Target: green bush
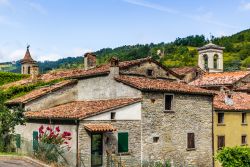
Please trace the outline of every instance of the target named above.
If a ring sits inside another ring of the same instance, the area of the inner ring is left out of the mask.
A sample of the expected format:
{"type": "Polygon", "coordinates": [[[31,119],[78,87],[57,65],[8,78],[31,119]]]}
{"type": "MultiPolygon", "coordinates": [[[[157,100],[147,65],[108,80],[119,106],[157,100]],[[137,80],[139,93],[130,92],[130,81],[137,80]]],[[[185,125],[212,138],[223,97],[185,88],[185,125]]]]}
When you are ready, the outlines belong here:
{"type": "Polygon", "coordinates": [[[228,147],[223,148],[225,149],[220,150],[216,156],[216,160],[217,160],[221,163],[223,167],[245,167],[250,166],[250,148],[246,147],[234,147],[230,148],[228,147]]]}

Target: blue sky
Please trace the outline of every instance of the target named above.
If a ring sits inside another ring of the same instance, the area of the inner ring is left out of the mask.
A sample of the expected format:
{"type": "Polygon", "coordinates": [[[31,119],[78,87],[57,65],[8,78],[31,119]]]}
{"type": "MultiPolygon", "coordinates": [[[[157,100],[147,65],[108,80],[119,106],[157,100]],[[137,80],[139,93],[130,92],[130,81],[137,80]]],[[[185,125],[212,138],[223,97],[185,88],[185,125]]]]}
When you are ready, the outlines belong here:
{"type": "Polygon", "coordinates": [[[62,57],[77,56],[83,55],[87,51],[95,51],[102,48],[109,47],[113,48],[119,46],[125,45],[152,43],[167,42],[172,41],[178,37],[184,37],[189,35],[202,34],[208,36],[210,32],[215,36],[230,35],[245,29],[250,28],[250,0],[194,0],[190,1],[186,0],[0,0],[0,62],[17,60],[23,57],[27,44],[31,45],[30,49],[33,57],[37,60],[55,60],[62,57]]]}

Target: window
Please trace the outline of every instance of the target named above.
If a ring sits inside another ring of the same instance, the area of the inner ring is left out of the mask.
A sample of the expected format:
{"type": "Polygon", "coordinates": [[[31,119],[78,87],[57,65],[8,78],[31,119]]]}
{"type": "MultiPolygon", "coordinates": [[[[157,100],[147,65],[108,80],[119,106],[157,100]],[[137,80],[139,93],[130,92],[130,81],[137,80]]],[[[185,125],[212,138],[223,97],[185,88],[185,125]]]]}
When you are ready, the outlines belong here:
{"type": "Polygon", "coordinates": [[[128,152],[128,132],[119,132],[118,135],[118,153],[127,152],[128,152]]]}
{"type": "Polygon", "coordinates": [[[247,123],[246,118],[247,114],[246,116],[246,113],[242,113],[242,124],[246,124],[247,123]]]}
{"type": "Polygon", "coordinates": [[[147,69],[147,76],[153,76],[153,70],[151,69],[147,69]]]}
{"type": "Polygon", "coordinates": [[[173,96],[173,95],[166,94],[165,97],[164,101],[165,99],[165,104],[164,106],[165,108],[164,107],[165,111],[169,111],[172,110],[173,106],[172,108],[173,96]]]}
{"type": "Polygon", "coordinates": [[[159,139],[159,137],[153,137],[153,143],[158,143],[159,139]]]}
{"type": "Polygon", "coordinates": [[[32,73],[31,72],[31,67],[29,65],[28,70],[28,74],[32,73]]]}
{"type": "Polygon", "coordinates": [[[223,124],[224,122],[224,113],[218,113],[218,124],[223,124]]]}
{"type": "Polygon", "coordinates": [[[247,136],[246,135],[242,135],[241,138],[241,143],[242,145],[246,145],[247,143],[247,136]]]}
{"type": "Polygon", "coordinates": [[[190,149],[196,148],[195,147],[195,137],[194,133],[188,133],[187,136],[187,148],[190,149]]]}
{"type": "Polygon", "coordinates": [[[116,114],[115,112],[111,112],[111,120],[117,119],[115,118],[116,114]]]}
{"type": "Polygon", "coordinates": [[[218,150],[223,149],[221,148],[225,147],[225,136],[218,136],[218,142],[217,140],[218,144],[218,150]]]}

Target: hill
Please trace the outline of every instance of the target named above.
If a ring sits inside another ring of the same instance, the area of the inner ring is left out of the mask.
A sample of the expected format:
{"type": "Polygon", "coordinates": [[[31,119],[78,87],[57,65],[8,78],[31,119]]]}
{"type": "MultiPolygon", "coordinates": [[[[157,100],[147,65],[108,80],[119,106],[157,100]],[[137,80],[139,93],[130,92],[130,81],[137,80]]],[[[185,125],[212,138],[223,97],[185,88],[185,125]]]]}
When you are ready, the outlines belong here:
{"type": "MultiPolygon", "coordinates": [[[[104,63],[108,61],[110,57],[115,56],[122,60],[128,60],[141,58],[151,56],[155,59],[157,59],[162,62],[165,66],[169,67],[173,67],[192,66],[197,65],[197,60],[198,54],[196,48],[204,45],[209,42],[204,35],[194,35],[183,38],[178,38],[174,41],[169,43],[164,43],[164,42],[156,44],[147,44],[143,45],[139,44],[135,45],[128,45],[115,48],[105,48],[95,52],[98,57],[98,64],[104,63]]],[[[250,66],[250,29],[248,29],[230,36],[227,36],[218,38],[212,37],[212,42],[221,46],[225,46],[224,63],[224,67],[225,71],[232,71],[246,68],[250,66]]],[[[51,61],[39,62],[40,69],[43,74],[49,70],[61,68],[65,69],[72,68],[81,68],[83,65],[83,57],[67,57],[69,58],[60,59],[56,61],[51,61]]],[[[20,72],[20,64],[21,63],[17,62],[15,68],[12,68],[11,72],[20,72]]]]}

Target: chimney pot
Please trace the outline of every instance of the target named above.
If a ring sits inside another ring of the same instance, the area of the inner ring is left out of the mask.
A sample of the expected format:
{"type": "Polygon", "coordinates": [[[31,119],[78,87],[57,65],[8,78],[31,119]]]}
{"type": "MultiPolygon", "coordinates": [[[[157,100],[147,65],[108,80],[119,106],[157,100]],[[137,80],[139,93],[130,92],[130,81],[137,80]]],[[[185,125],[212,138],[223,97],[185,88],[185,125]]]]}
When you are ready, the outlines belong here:
{"type": "Polygon", "coordinates": [[[85,53],[84,56],[84,66],[85,70],[90,69],[96,67],[96,55],[92,53],[85,53]]]}

